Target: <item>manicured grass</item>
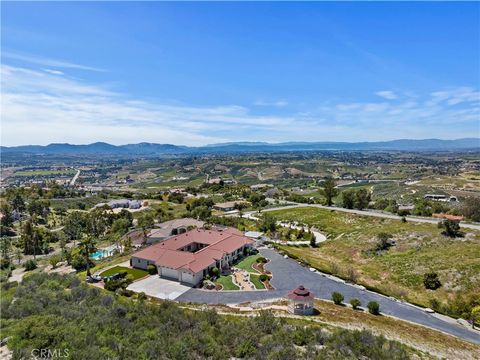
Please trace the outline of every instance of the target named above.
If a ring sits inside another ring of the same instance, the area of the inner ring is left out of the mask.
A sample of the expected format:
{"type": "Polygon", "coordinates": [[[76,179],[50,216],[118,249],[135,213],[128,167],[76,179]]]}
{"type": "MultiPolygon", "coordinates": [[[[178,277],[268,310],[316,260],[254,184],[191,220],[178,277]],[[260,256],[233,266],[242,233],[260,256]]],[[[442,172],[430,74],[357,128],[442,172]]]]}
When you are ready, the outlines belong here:
{"type": "Polygon", "coordinates": [[[245,270],[249,272],[260,273],[252,267],[252,264],[256,262],[257,259],[261,257],[260,253],[255,255],[251,255],[245,258],[241,261],[238,264],[234,265],[234,267],[245,270]]]}
{"type": "Polygon", "coordinates": [[[265,289],[265,285],[260,281],[259,276],[259,275],[250,274],[250,281],[252,282],[256,289],[265,289]]]}
{"type": "Polygon", "coordinates": [[[223,290],[239,290],[240,288],[236,285],[233,283],[232,276],[230,275],[226,276],[221,276],[217,279],[215,283],[223,286],[223,290]]]}
{"type": "Polygon", "coordinates": [[[329,240],[320,244],[317,248],[285,246],[278,246],[292,256],[322,271],[334,274],[343,278],[355,277],[354,281],[376,289],[380,292],[430,307],[430,299],[436,299],[444,303],[456,296],[465,297],[480,293],[480,232],[469,229],[463,229],[466,237],[453,239],[443,236],[437,225],[411,222],[404,223],[394,219],[383,219],[314,208],[298,208],[270,212],[280,220],[296,220],[314,226],[327,235],[329,240]],[[381,254],[369,254],[368,251],[374,248],[377,242],[377,235],[383,232],[391,234],[397,244],[381,254]],[[426,290],[423,284],[423,275],[430,271],[437,272],[443,285],[435,291],[426,290]]]}
{"type": "Polygon", "coordinates": [[[101,273],[100,276],[104,277],[107,276],[111,276],[117,273],[123,272],[127,272],[128,274],[133,276],[134,280],[136,280],[144,277],[148,275],[148,272],[140,269],[134,269],[120,266],[116,266],[114,267],[109,269],[101,273]]]}
{"type": "MultiPolygon", "coordinates": [[[[128,255],[124,255],[117,257],[109,258],[105,258],[98,261],[95,261],[96,265],[92,268],[91,267],[90,272],[93,274],[106,267],[122,263],[130,259],[131,255],[126,254],[128,255]]],[[[77,275],[78,276],[82,279],[84,279],[86,275],[86,270],[80,272],[78,272],[77,275]]]]}

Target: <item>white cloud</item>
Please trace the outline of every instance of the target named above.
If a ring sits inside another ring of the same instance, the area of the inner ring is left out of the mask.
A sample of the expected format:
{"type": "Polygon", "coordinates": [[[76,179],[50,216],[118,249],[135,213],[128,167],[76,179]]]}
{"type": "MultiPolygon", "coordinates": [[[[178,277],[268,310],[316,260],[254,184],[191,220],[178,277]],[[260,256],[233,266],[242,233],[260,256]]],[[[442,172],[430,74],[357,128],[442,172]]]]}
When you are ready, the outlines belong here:
{"type": "Polygon", "coordinates": [[[281,115],[257,115],[249,108],[237,105],[226,105],[203,107],[178,104],[168,104],[134,98],[105,87],[70,78],[67,74],[51,73],[51,69],[35,70],[5,65],[1,68],[2,81],[1,114],[2,144],[6,146],[24,144],[47,144],[53,142],[88,143],[102,141],[118,144],[146,141],[151,142],[196,145],[226,141],[248,140],[253,141],[369,141],[396,138],[448,138],[478,136],[478,129],[480,105],[478,90],[466,87],[436,91],[426,95],[417,94],[415,99],[392,101],[337,103],[328,100],[315,107],[302,108],[298,113],[290,113],[284,108],[281,115]]]}
{"type": "Polygon", "coordinates": [[[393,100],[398,98],[398,97],[393,91],[385,90],[383,91],[379,91],[375,93],[377,96],[382,97],[389,100],[393,100]]]}
{"type": "Polygon", "coordinates": [[[61,60],[52,59],[36,56],[29,54],[22,54],[14,52],[8,51],[2,51],[2,57],[22,61],[27,63],[41,65],[51,67],[63,68],[67,68],[91,71],[99,72],[103,72],[106,70],[98,68],[84,65],[83,65],[61,60]]]}
{"type": "Polygon", "coordinates": [[[280,99],[282,100],[272,101],[258,100],[253,103],[253,105],[258,106],[280,107],[283,107],[288,106],[288,102],[286,100],[280,99]]]}
{"type": "Polygon", "coordinates": [[[88,142],[104,140],[116,143],[124,143],[136,141],[146,141],[196,145],[227,140],[221,135],[214,135],[222,132],[234,137],[235,129],[253,127],[257,129],[287,126],[292,120],[287,117],[257,116],[250,114],[248,109],[241,106],[233,105],[210,107],[198,107],[160,104],[132,99],[99,86],[85,84],[67,77],[61,77],[48,73],[5,65],[1,67],[2,79],[2,141],[4,145],[33,143],[44,144],[51,142],[88,142]]]}
{"type": "Polygon", "coordinates": [[[43,69],[44,72],[49,73],[55,75],[63,75],[65,74],[61,71],[52,69],[43,69]]]}

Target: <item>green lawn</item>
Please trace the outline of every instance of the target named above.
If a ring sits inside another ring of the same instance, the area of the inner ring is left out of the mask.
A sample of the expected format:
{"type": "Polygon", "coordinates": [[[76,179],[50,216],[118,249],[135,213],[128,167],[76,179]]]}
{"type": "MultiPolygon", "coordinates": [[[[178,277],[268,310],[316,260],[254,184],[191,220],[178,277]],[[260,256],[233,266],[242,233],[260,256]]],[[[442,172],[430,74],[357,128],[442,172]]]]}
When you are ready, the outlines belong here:
{"type": "Polygon", "coordinates": [[[217,284],[219,284],[223,286],[223,290],[239,290],[239,287],[233,283],[232,276],[230,275],[228,276],[221,276],[214,282],[217,284]]]}
{"type": "Polygon", "coordinates": [[[100,276],[104,277],[107,276],[111,276],[115,274],[116,273],[123,272],[127,272],[128,274],[133,276],[134,280],[136,280],[144,277],[148,275],[148,272],[140,269],[134,269],[120,266],[116,266],[114,267],[109,269],[101,273],[100,276]]]}
{"type": "Polygon", "coordinates": [[[260,253],[255,255],[251,255],[245,258],[241,261],[238,264],[234,265],[234,267],[245,270],[249,272],[260,273],[252,267],[252,264],[256,262],[257,259],[261,257],[260,253]]]}
{"type": "Polygon", "coordinates": [[[252,282],[256,289],[265,289],[265,285],[260,281],[259,276],[259,275],[250,274],[250,281],[252,282]]]}
{"type": "Polygon", "coordinates": [[[313,208],[298,208],[270,212],[277,218],[283,220],[295,220],[314,226],[327,235],[329,240],[320,244],[315,248],[308,247],[278,246],[292,256],[316,268],[376,289],[380,292],[430,307],[432,298],[443,303],[451,303],[456,297],[467,299],[480,293],[480,232],[469,229],[462,229],[465,233],[464,238],[450,238],[443,235],[437,225],[411,222],[404,223],[394,219],[384,219],[313,208]],[[377,235],[383,232],[391,234],[397,245],[382,254],[368,253],[378,244],[377,235]],[[425,289],[423,282],[424,273],[431,271],[437,272],[443,286],[435,291],[425,289]]]}

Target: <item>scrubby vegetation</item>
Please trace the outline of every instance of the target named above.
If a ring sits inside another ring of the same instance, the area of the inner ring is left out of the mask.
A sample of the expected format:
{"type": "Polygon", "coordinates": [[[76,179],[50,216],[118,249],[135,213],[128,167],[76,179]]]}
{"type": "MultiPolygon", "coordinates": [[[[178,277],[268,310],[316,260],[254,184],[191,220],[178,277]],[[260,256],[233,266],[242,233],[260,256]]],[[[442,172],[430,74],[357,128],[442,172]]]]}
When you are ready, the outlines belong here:
{"type": "Polygon", "coordinates": [[[29,358],[33,348],[68,349],[71,359],[100,359],[113,358],[136,359],[223,359],[235,357],[241,358],[276,359],[318,359],[329,358],[336,359],[357,358],[380,359],[408,359],[414,351],[402,345],[366,331],[339,330],[335,328],[327,328],[298,321],[276,318],[269,312],[262,312],[257,317],[242,317],[220,316],[214,311],[187,311],[170,302],[151,304],[142,299],[129,299],[117,297],[81,283],[76,276],[66,276],[34,274],[17,287],[4,288],[2,304],[2,336],[8,337],[8,346],[13,352],[13,359],[29,358]]]}
{"type": "Polygon", "coordinates": [[[277,246],[289,255],[317,269],[361,284],[376,291],[422,305],[452,316],[468,318],[473,307],[480,304],[480,231],[463,228],[464,236],[455,238],[444,235],[436,225],[411,222],[404,223],[393,219],[382,219],[313,208],[298,208],[270,212],[278,219],[302,222],[315,227],[328,236],[330,240],[319,244],[317,248],[287,246],[283,245],[277,246]],[[425,272],[435,272],[442,286],[433,291],[425,287],[424,276],[425,272]]]}

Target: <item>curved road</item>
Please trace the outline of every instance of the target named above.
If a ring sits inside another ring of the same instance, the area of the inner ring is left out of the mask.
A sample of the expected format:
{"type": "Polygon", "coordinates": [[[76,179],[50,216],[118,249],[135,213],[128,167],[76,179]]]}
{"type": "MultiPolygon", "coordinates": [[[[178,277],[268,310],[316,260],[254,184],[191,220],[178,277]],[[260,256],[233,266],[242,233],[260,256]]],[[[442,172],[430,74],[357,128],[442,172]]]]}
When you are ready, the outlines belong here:
{"type": "Polygon", "coordinates": [[[236,304],[244,302],[265,300],[283,297],[291,290],[302,284],[311,290],[317,298],[330,300],[332,291],[342,292],[347,303],[351,298],[358,298],[364,306],[370,301],[377,301],[380,305],[380,309],[383,314],[390,315],[405,320],[432,328],[480,345],[480,333],[457,324],[445,321],[425,312],[421,309],[412,305],[395,300],[376,293],[361,289],[357,286],[340,282],[315,272],[310,271],[292,259],[286,259],[273,249],[261,249],[259,253],[271,260],[265,267],[273,273],[271,283],[276,290],[270,291],[236,291],[226,292],[206,291],[198,289],[191,289],[175,299],[175,301],[214,304],[236,304]]]}
{"type": "MultiPolygon", "coordinates": [[[[365,210],[349,209],[339,207],[331,206],[326,206],[318,204],[310,204],[296,203],[290,202],[284,206],[280,206],[275,208],[264,209],[260,212],[266,212],[289,209],[291,208],[314,207],[324,209],[350,213],[360,215],[384,218],[394,219],[401,220],[401,216],[396,215],[388,213],[381,212],[369,210],[365,210]]],[[[406,216],[407,221],[411,221],[415,222],[424,223],[439,224],[437,223],[443,219],[426,218],[422,217],[410,216],[406,216]]],[[[478,230],[480,230],[480,224],[476,224],[466,223],[460,222],[460,226],[464,228],[468,228],[478,230]]],[[[247,212],[243,216],[253,214],[258,212],[247,212]]]]}

